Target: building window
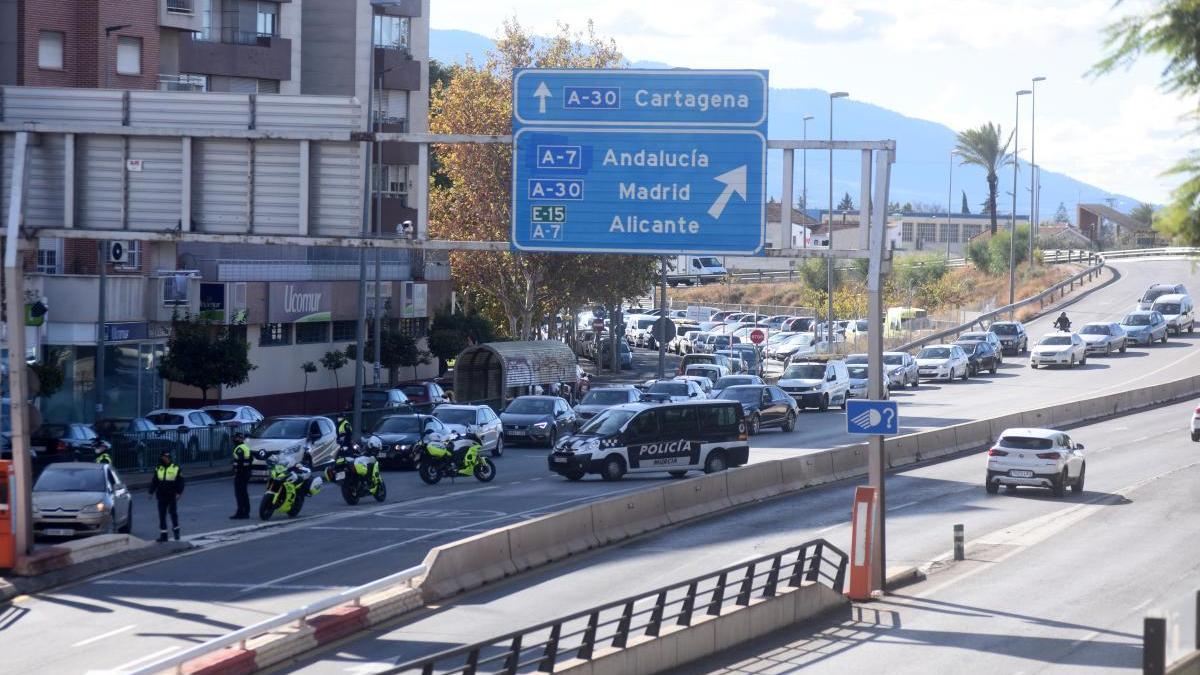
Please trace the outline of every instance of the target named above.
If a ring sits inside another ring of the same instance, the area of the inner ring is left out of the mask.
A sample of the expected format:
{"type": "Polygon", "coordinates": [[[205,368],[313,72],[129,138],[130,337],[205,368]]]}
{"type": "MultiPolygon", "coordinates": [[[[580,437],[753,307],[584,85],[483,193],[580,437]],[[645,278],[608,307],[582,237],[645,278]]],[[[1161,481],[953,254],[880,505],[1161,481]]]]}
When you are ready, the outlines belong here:
{"type": "Polygon", "coordinates": [[[142,42],[141,38],[133,37],[119,36],[117,47],[117,60],[116,69],[118,74],[127,75],[140,75],[142,71],[141,64],[141,54],[142,42]]]}
{"type": "Polygon", "coordinates": [[[211,40],[213,35],[212,16],[212,0],[200,0],[201,11],[200,9],[202,28],[199,34],[193,34],[193,38],[198,38],[204,40],[211,40]]]}
{"type": "Polygon", "coordinates": [[[160,90],[167,91],[202,92],[208,91],[209,85],[208,76],[196,74],[185,74],[181,73],[176,75],[159,75],[160,90]]]}
{"type": "Polygon", "coordinates": [[[398,325],[394,328],[401,334],[408,335],[414,338],[418,338],[425,337],[428,333],[428,318],[410,318],[408,319],[398,319],[398,325]]]}
{"type": "Polygon", "coordinates": [[[278,36],[278,16],[279,6],[276,2],[260,1],[257,4],[256,30],[259,36],[278,36]]]}
{"type": "Polygon", "coordinates": [[[304,322],[295,325],[295,340],[296,344],[305,344],[324,343],[329,341],[330,325],[328,322],[304,322]]]}
{"type": "Polygon", "coordinates": [[[408,167],[404,165],[389,165],[385,164],[380,166],[378,175],[381,180],[377,182],[376,190],[389,197],[403,197],[407,192],[408,167]]]}
{"type": "Polygon", "coordinates": [[[357,337],[356,327],[357,321],[336,321],[332,322],[332,342],[346,342],[355,341],[357,337]]]}
{"type": "Polygon", "coordinates": [[[383,48],[392,49],[409,50],[409,18],[384,15],[375,15],[374,20],[374,46],[383,48]]]}
{"type": "Polygon", "coordinates": [[[968,241],[980,234],[982,230],[982,225],[976,224],[963,224],[963,237],[964,241],[968,241]]]}
{"type": "Polygon", "coordinates": [[[917,223],[917,240],[931,242],[936,241],[936,224],[932,223],[917,223]]]}
{"type": "Polygon", "coordinates": [[[63,70],[63,53],[64,33],[57,31],[41,31],[39,35],[38,52],[38,67],[44,69],[63,70]]]}
{"type": "MultiPolygon", "coordinates": [[[[376,117],[375,122],[385,124],[396,124],[403,125],[407,122],[408,110],[408,92],[403,90],[396,90],[382,89],[377,91],[376,99],[377,103],[376,117]]],[[[407,131],[406,127],[400,131],[407,131]]]]}
{"type": "Polygon", "coordinates": [[[288,345],[291,344],[291,334],[292,324],[276,323],[270,324],[263,324],[260,329],[260,335],[259,346],[265,347],[270,346],[288,345]]]}
{"type": "Polygon", "coordinates": [[[166,9],[167,13],[190,15],[193,14],[194,9],[193,4],[193,0],[166,0],[166,9]]]}
{"type": "Polygon", "coordinates": [[[910,222],[904,222],[902,225],[902,242],[912,242],[914,239],[914,225],[910,222]]]}
{"type": "Polygon", "coordinates": [[[61,274],[60,266],[62,259],[62,240],[55,238],[39,238],[38,243],[36,266],[37,272],[44,274],[61,274]]]}
{"type": "Polygon", "coordinates": [[[939,226],[939,241],[946,243],[959,243],[959,231],[958,224],[950,223],[941,223],[939,226]]]}

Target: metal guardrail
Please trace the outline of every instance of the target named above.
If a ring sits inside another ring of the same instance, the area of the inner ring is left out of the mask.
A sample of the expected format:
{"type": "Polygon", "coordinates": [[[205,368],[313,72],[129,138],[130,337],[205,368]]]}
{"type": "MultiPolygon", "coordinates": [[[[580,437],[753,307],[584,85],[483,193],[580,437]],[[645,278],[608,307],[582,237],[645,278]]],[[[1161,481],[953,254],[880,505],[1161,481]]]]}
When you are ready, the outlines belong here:
{"type": "Polygon", "coordinates": [[[748,606],[753,598],[774,598],[782,584],[794,588],[805,582],[823,583],[839,593],[843,590],[848,555],[823,539],[818,539],[771,554],[746,561],[706,574],[473,644],[454,648],[401,664],[382,673],[420,672],[430,675],[435,672],[469,675],[479,672],[554,672],[556,663],[570,659],[589,661],[601,650],[624,648],[634,638],[659,636],[665,625],[690,626],[697,617],[719,615],[726,606],[748,606]]]}
{"type": "Polygon", "coordinates": [[[426,571],[425,565],[419,565],[371,582],[339,593],[211,640],[140,667],[127,675],[151,675],[167,671],[182,673],[184,664],[235,644],[246,650],[246,642],[279,627],[292,623],[301,625],[310,617],[335,607],[349,603],[353,606],[360,606],[363,598],[386,588],[405,583],[424,575],[426,571]]]}

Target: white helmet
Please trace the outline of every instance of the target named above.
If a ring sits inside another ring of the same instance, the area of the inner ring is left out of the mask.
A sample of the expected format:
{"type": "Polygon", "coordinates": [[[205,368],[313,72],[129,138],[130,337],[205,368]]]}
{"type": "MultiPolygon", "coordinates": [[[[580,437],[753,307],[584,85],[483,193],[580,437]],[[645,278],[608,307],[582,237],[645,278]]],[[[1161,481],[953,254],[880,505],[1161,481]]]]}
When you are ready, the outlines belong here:
{"type": "Polygon", "coordinates": [[[364,439],[367,450],[373,452],[377,452],[381,451],[383,446],[382,441],[377,435],[371,435],[364,439]]]}

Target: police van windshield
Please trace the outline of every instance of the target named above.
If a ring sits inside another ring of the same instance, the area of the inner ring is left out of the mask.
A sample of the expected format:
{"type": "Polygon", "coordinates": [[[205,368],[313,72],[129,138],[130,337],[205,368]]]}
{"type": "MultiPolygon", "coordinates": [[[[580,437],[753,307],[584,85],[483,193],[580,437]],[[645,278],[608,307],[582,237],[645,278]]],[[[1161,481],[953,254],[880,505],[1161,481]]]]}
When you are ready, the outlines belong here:
{"type": "Polygon", "coordinates": [[[1176,303],[1155,303],[1153,307],[1154,310],[1167,315],[1174,315],[1180,313],[1180,305],[1176,303]]]}
{"type": "Polygon", "coordinates": [[[592,419],[580,429],[580,434],[586,434],[604,436],[616,435],[636,413],[636,411],[609,409],[592,419]]]}

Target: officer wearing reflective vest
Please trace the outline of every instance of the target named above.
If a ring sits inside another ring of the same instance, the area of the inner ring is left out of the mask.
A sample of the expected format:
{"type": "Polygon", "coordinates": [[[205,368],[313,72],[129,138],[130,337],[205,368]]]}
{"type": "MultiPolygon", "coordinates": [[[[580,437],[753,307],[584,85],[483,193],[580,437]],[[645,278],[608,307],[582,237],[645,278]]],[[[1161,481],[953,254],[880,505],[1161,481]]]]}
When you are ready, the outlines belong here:
{"type": "Polygon", "coordinates": [[[170,515],[172,523],[174,539],[180,540],[180,532],[177,505],[184,488],[184,477],[179,466],[173,461],[169,452],[164,451],[160,457],[160,461],[154,472],[149,490],[152,497],[156,498],[157,502],[160,530],[159,542],[167,542],[167,532],[166,517],[170,515]]]}
{"type": "Polygon", "coordinates": [[[112,459],[107,450],[101,449],[95,458],[95,462],[99,464],[112,464],[112,459]]]}
{"type": "Polygon", "coordinates": [[[248,487],[251,476],[252,455],[251,448],[244,441],[244,434],[238,432],[233,435],[234,444],[232,461],[233,467],[233,481],[236,504],[236,512],[229,519],[248,519],[250,515],[250,503],[248,487]]]}
{"type": "Polygon", "coordinates": [[[337,433],[340,443],[344,445],[349,445],[350,443],[352,431],[352,426],[347,418],[343,417],[340,421],[337,428],[337,433]]]}

